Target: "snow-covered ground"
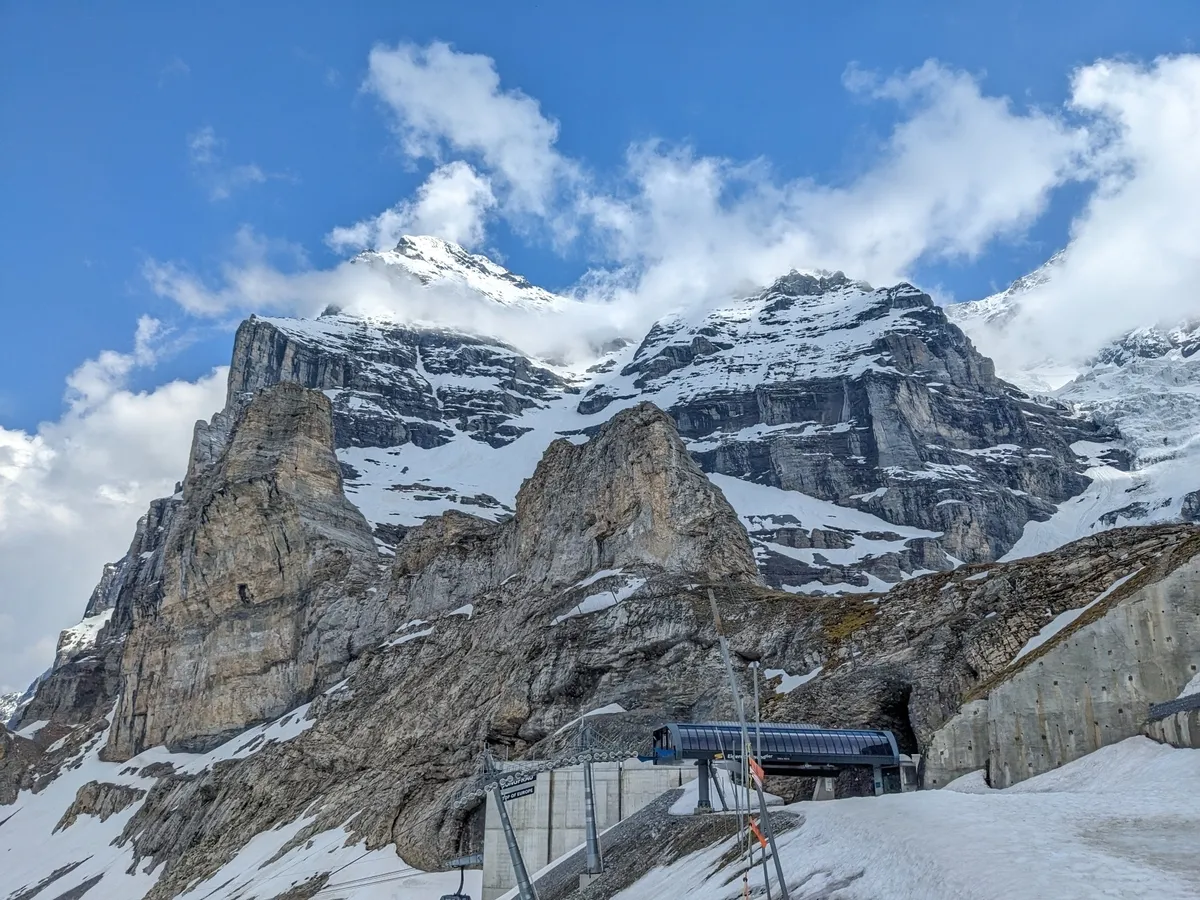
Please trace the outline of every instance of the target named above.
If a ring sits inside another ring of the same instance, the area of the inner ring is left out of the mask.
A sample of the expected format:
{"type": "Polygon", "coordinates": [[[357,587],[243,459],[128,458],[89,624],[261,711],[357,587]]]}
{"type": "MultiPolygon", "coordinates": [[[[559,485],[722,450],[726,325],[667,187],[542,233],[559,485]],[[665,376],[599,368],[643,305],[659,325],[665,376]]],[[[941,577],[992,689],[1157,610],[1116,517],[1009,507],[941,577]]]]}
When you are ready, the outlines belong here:
{"type": "MultiPolygon", "coordinates": [[[[156,779],[140,777],[138,770],[153,763],[171,762],[178,772],[200,772],[220,761],[247,756],[271,742],[291,740],[312,724],[304,706],[269,724],[252,728],[208,754],[172,754],[161,748],[152,749],[124,763],[106,763],[97,758],[105,733],[100,734],[60,775],[37,794],[24,790],[13,805],[0,808],[0,897],[13,898],[50,878],[38,897],[54,898],[92,882],[92,887],[76,895],[91,900],[139,900],[162,875],[145,860],[133,872],[132,844],[119,847],[113,844],[140,805],[139,801],[105,821],[83,814],[71,825],[56,831],[56,826],[82,786],[95,780],[149,791],[156,779]]],[[[368,852],[362,842],[354,842],[343,828],[322,832],[277,858],[275,853],[310,821],[303,818],[257,836],[211,878],[191,887],[183,896],[193,900],[238,900],[273,897],[322,873],[333,873],[316,899],[353,896],[357,900],[436,900],[458,887],[457,873],[426,873],[406,865],[390,847],[368,852]]],[[[466,874],[466,890],[478,898],[482,879],[477,870],[466,874]]]]}
{"type": "MultiPolygon", "coordinates": [[[[1138,736],[1002,791],[989,790],[978,772],[937,791],[795,804],[786,808],[804,819],[800,827],[779,836],[780,855],[793,900],[1076,900],[1154,898],[1158,900],[1196,900],[1200,893],[1200,751],[1169,748],[1138,736]]],[[[613,900],[656,900],[685,896],[691,900],[727,900],[741,896],[741,869],[716,867],[733,842],[726,841],[652,871],[613,900]]],[[[761,867],[750,875],[752,896],[763,897],[761,867]]]]}

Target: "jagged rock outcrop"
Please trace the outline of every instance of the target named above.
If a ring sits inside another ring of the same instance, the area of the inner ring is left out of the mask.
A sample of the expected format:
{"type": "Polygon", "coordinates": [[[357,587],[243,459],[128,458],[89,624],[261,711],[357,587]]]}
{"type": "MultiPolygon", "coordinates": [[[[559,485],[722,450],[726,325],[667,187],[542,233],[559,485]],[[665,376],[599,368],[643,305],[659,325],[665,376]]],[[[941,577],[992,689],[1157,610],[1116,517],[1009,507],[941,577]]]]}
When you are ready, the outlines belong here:
{"type": "Polygon", "coordinates": [[[40,755],[40,751],[33,741],[12,733],[0,722],[0,807],[14,802],[21,787],[26,773],[40,755]]]}
{"type": "Polygon", "coordinates": [[[14,692],[0,695],[0,725],[5,725],[16,712],[21,702],[21,694],[14,692]]]}
{"type": "Polygon", "coordinates": [[[239,412],[214,464],[206,468],[192,467],[161,558],[160,594],[134,609],[121,666],[121,696],[107,749],[110,758],[125,758],[154,743],[191,750],[214,745],[252,723],[274,718],[305,700],[393,624],[367,592],[378,573],[378,558],[367,523],[343,495],[339,468],[333,452],[331,406],[328,398],[290,382],[259,391],[239,412]]]}
{"type": "Polygon", "coordinates": [[[688,455],[669,417],[649,403],[619,413],[581,447],[563,438],[550,444],[533,475],[517,495],[515,517],[500,525],[451,511],[409,532],[397,547],[394,572],[398,582],[395,596],[413,616],[441,612],[463,604],[478,594],[514,580],[529,590],[564,586],[599,571],[634,572],[647,567],[664,573],[704,573],[709,580],[758,581],[752,549],[733,509],[688,455]]]}
{"type": "Polygon", "coordinates": [[[82,623],[60,634],[55,662],[51,670],[42,680],[21,715],[21,722],[45,721],[73,725],[84,723],[106,713],[110,709],[119,687],[121,654],[125,637],[133,623],[133,610],[137,605],[150,606],[161,593],[162,571],[162,549],[180,500],[177,496],[153,501],[147,513],[139,520],[129,550],[119,562],[106,566],[99,583],[88,602],[82,623]]]}
{"type": "Polygon", "coordinates": [[[93,781],[87,783],[78,790],[75,801],[66,811],[53,830],[57,832],[72,827],[80,815],[94,816],[103,822],[145,797],[146,791],[125,785],[93,781]]]}

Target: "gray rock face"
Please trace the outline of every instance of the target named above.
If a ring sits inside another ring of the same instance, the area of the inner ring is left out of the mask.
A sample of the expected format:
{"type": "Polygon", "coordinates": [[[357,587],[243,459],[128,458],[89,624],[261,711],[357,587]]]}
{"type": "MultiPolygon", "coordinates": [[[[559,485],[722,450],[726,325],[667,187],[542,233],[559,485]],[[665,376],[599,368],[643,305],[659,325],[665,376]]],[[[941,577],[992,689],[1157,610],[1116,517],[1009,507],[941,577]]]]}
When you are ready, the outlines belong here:
{"type": "Polygon", "coordinates": [[[1200,522],[1200,490],[1191,492],[1184,496],[1181,511],[1181,516],[1185,521],[1192,522],[1200,522]]]}
{"type": "Polygon", "coordinates": [[[14,803],[27,771],[36,762],[39,752],[34,742],[21,737],[8,731],[4,725],[0,723],[0,806],[14,803]]]}
{"type": "Polygon", "coordinates": [[[139,520],[128,552],[119,562],[106,566],[85,610],[85,622],[103,622],[93,636],[83,641],[73,640],[72,631],[64,632],[60,638],[54,666],[41,681],[29,702],[21,713],[20,722],[47,721],[72,725],[88,722],[107,712],[116,697],[120,682],[120,662],[125,638],[132,626],[135,608],[153,608],[161,597],[163,573],[162,565],[165,540],[181,501],[178,496],[153,501],[147,513],[139,520]]]}
{"type": "Polygon", "coordinates": [[[122,760],[155,743],[194,750],[214,745],[252,723],[274,718],[306,700],[393,623],[366,591],[378,574],[378,557],[365,519],[343,496],[339,466],[333,453],[331,406],[326,396],[285,382],[258,393],[241,409],[215,462],[208,469],[190,471],[161,554],[160,590],[134,606],[121,664],[120,698],[106,750],[109,758],[122,760]]]}
{"type": "Polygon", "coordinates": [[[500,525],[451,511],[407,533],[396,549],[394,599],[404,604],[410,615],[422,616],[448,611],[506,583],[528,591],[562,589],[596,572],[633,573],[646,569],[659,573],[703,575],[706,580],[753,583],[758,581],[753,552],[734,511],[688,455],[670,419],[653,405],[643,404],[615,415],[588,443],[578,446],[565,439],[550,444],[533,475],[517,495],[515,517],[500,525]]]}
{"type": "Polygon", "coordinates": [[[338,447],[393,447],[411,443],[424,449],[445,445],[457,431],[499,448],[528,431],[519,423],[522,413],[560,396],[570,386],[558,375],[503,344],[453,332],[372,324],[350,317],[331,315],[314,321],[250,318],[237,331],[229,380],[230,399],[285,380],[329,393],[333,401],[335,442],[338,447]]]}
{"type": "MultiPolygon", "coordinates": [[[[968,563],[995,559],[1015,544],[1028,520],[1043,520],[1089,482],[1069,444],[1084,437],[1097,438],[1097,428],[1067,417],[1065,409],[1038,404],[995,376],[993,367],[928,296],[907,285],[873,291],[837,275],[819,278],[792,273],[757,296],[697,319],[658,324],[617,377],[593,385],[580,402],[580,411],[597,413],[619,398],[652,397],[674,417],[703,469],[865,510],[887,522],[926,530],[937,542],[885,563],[899,571],[950,566],[946,554],[968,563]]],[[[821,576],[820,567],[800,565],[770,546],[787,543],[780,532],[796,525],[784,516],[766,516],[752,533],[768,552],[759,558],[769,582],[798,584],[821,576]]]]}

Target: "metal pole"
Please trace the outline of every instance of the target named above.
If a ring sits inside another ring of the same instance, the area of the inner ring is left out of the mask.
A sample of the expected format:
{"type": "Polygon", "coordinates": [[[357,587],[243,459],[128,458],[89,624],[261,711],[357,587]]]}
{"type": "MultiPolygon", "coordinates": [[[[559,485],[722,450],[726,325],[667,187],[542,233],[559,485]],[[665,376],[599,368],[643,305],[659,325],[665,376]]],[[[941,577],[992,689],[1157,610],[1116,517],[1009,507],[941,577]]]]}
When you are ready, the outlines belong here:
{"type": "Polygon", "coordinates": [[[521,900],[538,900],[536,891],[529,877],[506,807],[500,785],[500,777],[492,762],[490,755],[485,755],[485,763],[488,773],[493,776],[493,782],[491,786],[494,791],[499,814],[515,876],[521,900]]]}
{"type": "MultiPolygon", "coordinates": [[[[750,744],[747,726],[728,649],[728,644],[724,635],[719,612],[711,587],[708,592],[715,628],[717,632],[722,658],[726,669],[734,699],[734,705],[738,714],[744,743],[743,755],[749,748],[750,744]]],[[[781,900],[791,900],[787,887],[771,823],[768,814],[762,787],[756,782],[756,786],[762,825],[769,843],[781,895],[781,900]]]]}
{"type": "MultiPolygon", "coordinates": [[[[754,687],[756,747],[756,758],[761,762],[761,714],[759,688],[760,663],[755,661],[750,665],[754,672],[754,687]]],[[[761,861],[768,900],[772,900],[771,889],[768,874],[766,856],[764,852],[761,856],[761,861]]]]}
{"type": "Polygon", "coordinates": [[[592,765],[590,759],[584,762],[584,772],[586,847],[586,855],[587,873],[591,875],[598,875],[603,873],[603,863],[596,825],[592,765]]]}

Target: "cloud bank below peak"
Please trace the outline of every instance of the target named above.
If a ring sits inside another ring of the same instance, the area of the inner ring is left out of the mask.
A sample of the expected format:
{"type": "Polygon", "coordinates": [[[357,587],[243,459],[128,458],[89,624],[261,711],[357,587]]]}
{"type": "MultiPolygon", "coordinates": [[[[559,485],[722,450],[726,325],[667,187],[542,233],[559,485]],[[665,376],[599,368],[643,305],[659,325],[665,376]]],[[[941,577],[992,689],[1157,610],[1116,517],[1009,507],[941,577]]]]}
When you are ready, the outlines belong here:
{"type": "MultiPolygon", "coordinates": [[[[403,233],[432,233],[474,249],[484,245],[494,224],[584,262],[588,273],[567,291],[587,310],[557,317],[551,327],[532,329],[519,321],[497,335],[542,356],[596,344],[614,331],[635,338],[663,313],[745,292],[790,270],[839,269],[877,284],[897,282],[931,259],[973,260],[998,240],[1016,239],[1044,213],[1057,189],[1069,183],[1087,183],[1088,196],[1073,226],[1071,274],[1030,308],[1031,329],[1044,331],[1051,352],[1066,352],[1061,322],[1089,315],[1085,344],[1098,344],[1124,316],[1111,315],[1120,296],[1138,295],[1140,316],[1177,313],[1180,293],[1195,273],[1196,171],[1187,166],[1200,116],[1200,56],[1169,57],[1144,65],[1098,61],[1073,73],[1069,100],[1062,109],[1021,109],[1007,97],[988,96],[978,78],[931,61],[914,70],[883,77],[851,67],[843,79],[848,91],[865,102],[895,105],[898,121],[870,164],[845,185],[779,177],[766,160],[739,162],[656,141],[629,146],[619,171],[599,175],[558,149],[559,126],[531,96],[504,84],[493,60],[438,42],[375,47],[362,88],[378,100],[402,154],[413,164],[433,166],[416,193],[363,220],[331,229],[326,242],[340,252],[391,248],[403,233]],[[1153,297],[1139,289],[1138,259],[1156,259],[1153,297]]],[[[326,305],[460,326],[476,315],[469,301],[455,296],[422,297],[412,286],[343,266],[283,270],[258,259],[228,263],[215,287],[178,266],[155,262],[146,268],[154,289],[194,313],[272,311],[309,315],[326,305]]]]}

